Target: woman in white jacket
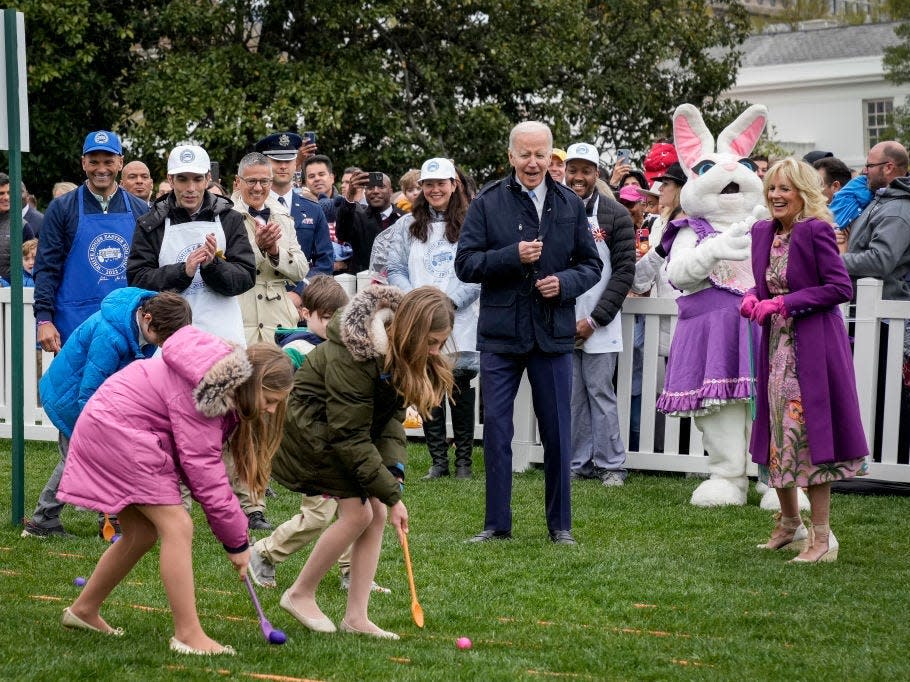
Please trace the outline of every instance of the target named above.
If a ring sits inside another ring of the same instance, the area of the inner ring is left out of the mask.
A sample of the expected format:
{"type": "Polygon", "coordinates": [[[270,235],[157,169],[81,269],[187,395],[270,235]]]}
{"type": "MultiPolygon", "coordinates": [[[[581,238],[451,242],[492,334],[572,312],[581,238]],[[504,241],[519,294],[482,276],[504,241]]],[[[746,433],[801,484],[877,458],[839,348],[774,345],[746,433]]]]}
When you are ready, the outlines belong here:
{"type": "MultiPolygon", "coordinates": [[[[446,158],[431,158],[422,165],[419,182],[421,192],[414,201],[411,214],[403,216],[390,229],[395,229],[387,253],[387,282],[406,291],[424,285],[432,285],[446,292],[455,307],[454,328],[446,349],[454,361],[454,387],[449,399],[455,448],[455,476],[470,479],[474,433],[474,415],[475,395],[470,383],[479,370],[479,354],[475,349],[480,285],[463,283],[455,276],[454,265],[456,249],[468,202],[458,183],[454,164],[446,158]]],[[[424,421],[423,428],[432,461],[426,480],[449,475],[448,446],[446,435],[445,400],[431,413],[432,419],[424,421]]]]}

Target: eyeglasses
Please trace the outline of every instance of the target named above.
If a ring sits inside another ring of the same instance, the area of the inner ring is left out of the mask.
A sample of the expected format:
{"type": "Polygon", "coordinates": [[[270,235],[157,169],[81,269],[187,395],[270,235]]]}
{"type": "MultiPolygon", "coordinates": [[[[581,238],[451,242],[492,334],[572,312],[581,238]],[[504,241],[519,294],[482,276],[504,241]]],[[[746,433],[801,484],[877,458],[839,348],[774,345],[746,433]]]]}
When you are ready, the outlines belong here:
{"type": "Polygon", "coordinates": [[[868,170],[872,168],[885,165],[889,163],[891,163],[891,161],[883,161],[885,162],[873,163],[866,163],[864,166],[864,170],[868,170]]]}
{"type": "Polygon", "coordinates": [[[260,185],[261,187],[265,188],[269,187],[272,183],[272,179],[268,178],[248,178],[238,177],[238,179],[245,183],[247,186],[252,187],[256,185],[260,185]]]}

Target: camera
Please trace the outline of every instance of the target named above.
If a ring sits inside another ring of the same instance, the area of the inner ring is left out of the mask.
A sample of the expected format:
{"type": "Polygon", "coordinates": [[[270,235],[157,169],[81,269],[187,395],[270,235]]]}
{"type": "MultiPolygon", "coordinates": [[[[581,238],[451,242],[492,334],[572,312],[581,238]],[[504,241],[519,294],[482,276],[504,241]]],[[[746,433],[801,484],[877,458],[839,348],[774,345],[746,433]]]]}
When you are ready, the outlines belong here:
{"type": "Polygon", "coordinates": [[[305,144],[316,144],[316,133],[313,131],[305,131],[302,136],[305,144]]]}
{"type": "Polygon", "coordinates": [[[370,172],[368,181],[366,187],[384,187],[384,174],[381,172],[370,172]]]}

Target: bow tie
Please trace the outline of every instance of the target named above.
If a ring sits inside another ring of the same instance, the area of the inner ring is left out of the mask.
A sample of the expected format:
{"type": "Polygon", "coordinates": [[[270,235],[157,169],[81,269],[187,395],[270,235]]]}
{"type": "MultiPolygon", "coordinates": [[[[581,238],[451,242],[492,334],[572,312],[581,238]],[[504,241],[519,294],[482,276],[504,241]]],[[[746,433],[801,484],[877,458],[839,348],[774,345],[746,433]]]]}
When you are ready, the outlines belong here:
{"type": "Polygon", "coordinates": [[[249,206],[248,211],[249,215],[254,218],[261,217],[266,223],[269,221],[270,213],[270,209],[267,207],[263,207],[260,211],[249,206]]]}

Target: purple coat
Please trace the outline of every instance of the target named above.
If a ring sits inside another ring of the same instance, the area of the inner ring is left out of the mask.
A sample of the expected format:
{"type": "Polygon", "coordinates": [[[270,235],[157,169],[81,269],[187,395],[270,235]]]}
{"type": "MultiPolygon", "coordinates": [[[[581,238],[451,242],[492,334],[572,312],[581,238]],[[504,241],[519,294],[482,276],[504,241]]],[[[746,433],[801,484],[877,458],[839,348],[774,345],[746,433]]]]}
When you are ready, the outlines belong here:
{"type": "Polygon", "coordinates": [[[249,363],[243,350],[235,351],[226,341],[188,325],[174,333],[163,345],[161,355],[145,360],[137,360],[107,379],[90,398],[76,423],[57,497],[60,501],[108,513],[117,513],[130,504],[181,505],[180,481],[186,484],[203,509],[212,530],[228,551],[239,552],[246,548],[248,522],[231,487],[222,458],[222,445],[238,422],[233,406],[233,387],[224,377],[231,369],[234,383],[249,375],[249,363]]]}
{"type": "MultiPolygon", "coordinates": [[[[811,219],[793,225],[786,274],[790,293],[782,296],[788,315],[792,318],[796,350],[796,365],[811,460],[814,465],[862,458],[868,454],[868,447],[861,423],[851,351],[843,319],[837,306],[852,298],[852,285],[838,250],[831,225],[821,220],[811,219]]],[[[771,322],[766,321],[756,362],[757,410],[752,432],[750,451],[756,463],[767,464],[769,460],[770,426],[768,396],[769,354],[768,330],[771,322]]],[[[756,285],[752,292],[761,300],[771,298],[766,279],[776,222],[759,220],[752,228],[752,264],[756,285]]]]}

